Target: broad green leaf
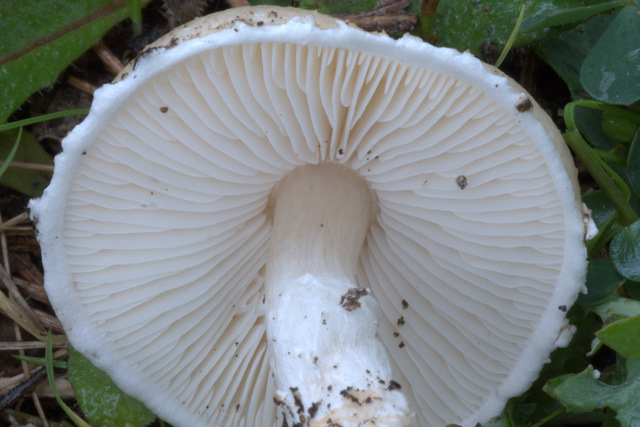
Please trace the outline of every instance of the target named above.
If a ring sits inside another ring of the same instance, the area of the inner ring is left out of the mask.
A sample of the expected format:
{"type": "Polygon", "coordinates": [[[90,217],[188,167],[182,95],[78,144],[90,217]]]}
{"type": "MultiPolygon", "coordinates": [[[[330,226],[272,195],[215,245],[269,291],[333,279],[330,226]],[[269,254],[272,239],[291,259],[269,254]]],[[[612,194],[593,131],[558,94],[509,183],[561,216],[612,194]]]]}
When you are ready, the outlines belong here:
{"type": "Polygon", "coordinates": [[[104,33],[114,25],[128,16],[124,0],[2,0],[0,6],[0,122],[4,122],[14,110],[24,102],[33,92],[53,84],[60,73],[75,59],[100,39],[104,33]]]}
{"type": "MultiPolygon", "coordinates": [[[[9,167],[0,178],[0,183],[17,191],[32,197],[39,197],[48,184],[51,177],[51,172],[15,168],[9,167]]],[[[23,131],[20,144],[12,162],[18,162],[52,166],[53,164],[53,159],[42,147],[34,136],[29,131],[23,131]]],[[[18,130],[10,130],[12,131],[0,132],[0,160],[6,160],[17,136],[18,130]]]]}
{"type": "Polygon", "coordinates": [[[618,316],[631,317],[640,316],[640,302],[632,299],[618,296],[614,296],[613,298],[593,308],[593,310],[603,321],[613,316],[618,316]]]}
{"type": "Polygon", "coordinates": [[[585,58],[610,24],[614,16],[610,14],[600,14],[575,28],[542,40],[532,46],[539,56],[552,67],[565,82],[568,86],[574,99],[588,96],[580,81],[580,70],[585,58]]]}
{"type": "Polygon", "coordinates": [[[579,2],[572,2],[563,6],[558,2],[559,8],[548,10],[543,10],[525,21],[522,25],[522,30],[523,34],[529,33],[536,39],[540,39],[550,32],[555,27],[560,27],[582,22],[593,16],[609,10],[616,7],[624,6],[627,2],[626,0],[620,1],[606,1],[599,4],[587,5],[575,5],[579,2]]]}
{"type": "Polygon", "coordinates": [[[619,273],[623,276],[631,280],[640,281],[640,219],[629,226],[624,228],[612,239],[609,250],[610,252],[610,257],[619,273]]]}
{"type": "Polygon", "coordinates": [[[580,77],[582,85],[595,99],[613,104],[628,105],[640,100],[640,24],[639,7],[630,4],[620,11],[586,58],[582,66],[580,77]]]}
{"type": "Polygon", "coordinates": [[[596,333],[596,336],[604,343],[625,357],[640,357],[640,315],[633,317],[620,319],[611,323],[596,333]]]}
{"type": "Polygon", "coordinates": [[[621,3],[621,1],[611,2],[600,0],[581,1],[569,0],[555,0],[542,2],[537,0],[514,1],[490,0],[477,1],[461,0],[440,0],[436,13],[434,25],[438,45],[454,47],[461,51],[469,50],[475,55],[492,62],[502,50],[514,27],[523,3],[525,7],[525,15],[521,30],[514,47],[525,45],[576,25],[590,17],[621,3]]]}
{"type": "Polygon", "coordinates": [[[640,128],[638,128],[636,132],[630,147],[627,159],[627,175],[630,182],[632,186],[638,195],[640,195],[640,128]]]}
{"type": "Polygon", "coordinates": [[[547,383],[544,390],[563,404],[571,413],[585,413],[600,408],[609,407],[617,412],[616,418],[625,426],[633,426],[640,425],[640,406],[637,401],[640,394],[640,359],[631,358],[627,360],[627,376],[625,382],[619,385],[609,385],[597,379],[594,369],[590,366],[579,374],[570,374],[557,377],[547,383]]]}
{"type": "MultiPolygon", "coordinates": [[[[604,111],[602,115],[602,120],[601,124],[604,131],[610,138],[623,143],[630,143],[633,139],[638,128],[638,122],[632,120],[619,114],[615,111],[604,111]]],[[[640,115],[638,120],[640,122],[640,115]]]]}
{"type": "Polygon", "coordinates": [[[74,349],[71,349],[68,362],[69,373],[68,377],[73,387],[75,396],[84,414],[92,425],[104,427],[124,426],[128,423],[134,426],[144,426],[149,424],[155,419],[155,415],[148,410],[143,404],[122,392],[104,372],[93,366],[91,362],[74,349]]]}
{"type": "Polygon", "coordinates": [[[581,106],[576,106],[575,111],[575,117],[576,123],[581,132],[589,142],[590,144],[599,149],[608,152],[614,149],[617,144],[617,142],[609,137],[604,131],[601,124],[602,120],[602,111],[594,108],[588,108],[581,106]]]}
{"type": "Polygon", "coordinates": [[[598,227],[600,227],[617,211],[605,193],[601,190],[596,190],[583,196],[582,200],[592,212],[592,218],[598,227]]]}
{"type": "Polygon", "coordinates": [[[640,298],[640,281],[629,281],[629,280],[625,282],[624,287],[625,291],[626,291],[628,296],[633,299],[639,302],[640,298]]]}
{"type": "Polygon", "coordinates": [[[581,294],[578,299],[578,302],[584,305],[593,305],[600,304],[614,295],[618,287],[624,282],[624,278],[620,276],[610,261],[605,259],[594,259],[589,262],[587,274],[586,285],[588,290],[588,294],[581,294]]]}

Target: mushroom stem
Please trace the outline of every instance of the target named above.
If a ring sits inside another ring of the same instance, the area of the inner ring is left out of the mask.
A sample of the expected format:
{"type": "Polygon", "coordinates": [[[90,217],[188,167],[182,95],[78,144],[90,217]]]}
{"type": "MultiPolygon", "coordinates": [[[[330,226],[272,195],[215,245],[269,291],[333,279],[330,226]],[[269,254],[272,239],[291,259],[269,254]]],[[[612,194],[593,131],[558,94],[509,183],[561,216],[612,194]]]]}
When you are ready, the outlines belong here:
{"type": "Polygon", "coordinates": [[[379,306],[368,290],[357,288],[355,271],[361,249],[372,217],[372,195],[366,183],[352,171],[340,165],[323,164],[302,166],[283,178],[276,190],[271,244],[267,265],[267,333],[276,388],[275,400],[285,418],[292,424],[317,426],[335,423],[344,427],[361,425],[363,421],[371,421],[378,425],[401,426],[411,423],[411,411],[392,374],[389,358],[377,334],[379,306]]]}

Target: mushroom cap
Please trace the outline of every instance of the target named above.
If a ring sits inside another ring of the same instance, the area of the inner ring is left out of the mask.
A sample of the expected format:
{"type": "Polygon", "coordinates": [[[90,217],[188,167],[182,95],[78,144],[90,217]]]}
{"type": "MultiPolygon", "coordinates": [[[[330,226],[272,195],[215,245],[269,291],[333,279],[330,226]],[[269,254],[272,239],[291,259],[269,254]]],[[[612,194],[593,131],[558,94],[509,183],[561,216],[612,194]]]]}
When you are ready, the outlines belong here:
{"type": "Polygon", "coordinates": [[[564,314],[583,286],[586,266],[583,222],[575,169],[561,136],[545,113],[524,90],[498,70],[465,53],[431,46],[410,35],[396,41],[383,34],[371,34],[313,12],[264,6],[230,10],[191,21],[151,45],[111,84],[97,90],[90,115],[65,138],[50,187],[30,206],[38,226],[48,295],[73,345],[125,389],[166,420],[177,425],[275,425],[277,416],[265,337],[264,272],[270,233],[269,195],[286,173],[302,165],[331,162],[344,165],[363,177],[377,200],[376,216],[368,232],[357,266],[357,286],[370,289],[384,312],[378,333],[389,353],[398,380],[422,427],[454,423],[470,426],[499,414],[507,399],[528,389],[568,324],[564,314]]]}

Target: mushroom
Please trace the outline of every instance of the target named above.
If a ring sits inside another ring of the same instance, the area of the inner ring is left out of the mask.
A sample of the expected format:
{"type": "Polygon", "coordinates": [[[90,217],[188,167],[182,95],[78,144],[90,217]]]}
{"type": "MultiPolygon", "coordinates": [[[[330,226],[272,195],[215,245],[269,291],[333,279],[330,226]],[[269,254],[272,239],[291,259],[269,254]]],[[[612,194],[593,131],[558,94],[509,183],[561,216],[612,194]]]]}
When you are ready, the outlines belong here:
{"type": "Polygon", "coordinates": [[[410,35],[396,41],[383,34],[369,34],[338,20],[307,11],[266,6],[234,9],[191,21],[151,45],[110,84],[97,91],[90,115],[66,137],[50,187],[30,205],[38,226],[48,294],[72,344],[119,385],[165,419],[176,425],[270,426],[275,425],[401,425],[442,426],[451,422],[471,427],[500,413],[507,399],[523,392],[533,382],[551,350],[571,336],[565,313],[583,287],[586,264],[583,216],[573,163],[560,134],[546,114],[524,90],[498,70],[465,53],[431,46],[410,35]]]}

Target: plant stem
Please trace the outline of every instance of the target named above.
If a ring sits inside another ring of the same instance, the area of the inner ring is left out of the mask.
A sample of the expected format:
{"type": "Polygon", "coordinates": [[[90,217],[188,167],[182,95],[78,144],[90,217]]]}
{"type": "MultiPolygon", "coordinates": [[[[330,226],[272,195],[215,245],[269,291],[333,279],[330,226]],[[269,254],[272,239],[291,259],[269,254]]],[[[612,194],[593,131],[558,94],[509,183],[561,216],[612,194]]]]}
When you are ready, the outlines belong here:
{"type": "Polygon", "coordinates": [[[539,421],[535,424],[530,427],[538,427],[542,426],[549,421],[559,415],[566,411],[565,410],[564,408],[560,408],[541,420],[539,421]]]}
{"type": "Polygon", "coordinates": [[[26,119],[8,123],[0,124],[0,131],[4,131],[25,126],[49,120],[76,115],[87,115],[89,111],[88,107],[84,109],[80,109],[61,111],[33,117],[26,119]]]}
{"type": "Polygon", "coordinates": [[[622,224],[629,225],[639,218],[625,198],[621,190],[614,184],[614,180],[610,177],[600,165],[598,160],[582,137],[577,129],[575,128],[568,130],[565,134],[565,140],[570,147],[582,161],[589,173],[608,197],[619,212],[622,224]]]}
{"type": "Polygon", "coordinates": [[[501,54],[495,64],[494,63],[495,67],[500,67],[500,66],[511,48],[515,42],[519,33],[524,17],[525,9],[525,4],[523,3],[518,17],[515,24],[514,28],[507,41],[503,49],[501,54]]]}
{"type": "Polygon", "coordinates": [[[604,162],[596,156],[589,145],[582,137],[576,125],[574,111],[576,105],[606,110],[602,103],[585,101],[576,101],[565,106],[564,115],[565,122],[567,126],[567,130],[564,135],[565,141],[584,164],[587,170],[614,205],[619,213],[622,225],[629,225],[638,219],[638,215],[633,209],[629,203],[623,192],[615,183],[615,179],[607,173],[601,162],[604,162]]]}
{"type": "Polygon", "coordinates": [[[422,38],[427,41],[432,39],[434,36],[433,24],[435,17],[436,10],[439,2],[439,0],[425,0],[421,2],[420,25],[421,23],[422,38]]]}

